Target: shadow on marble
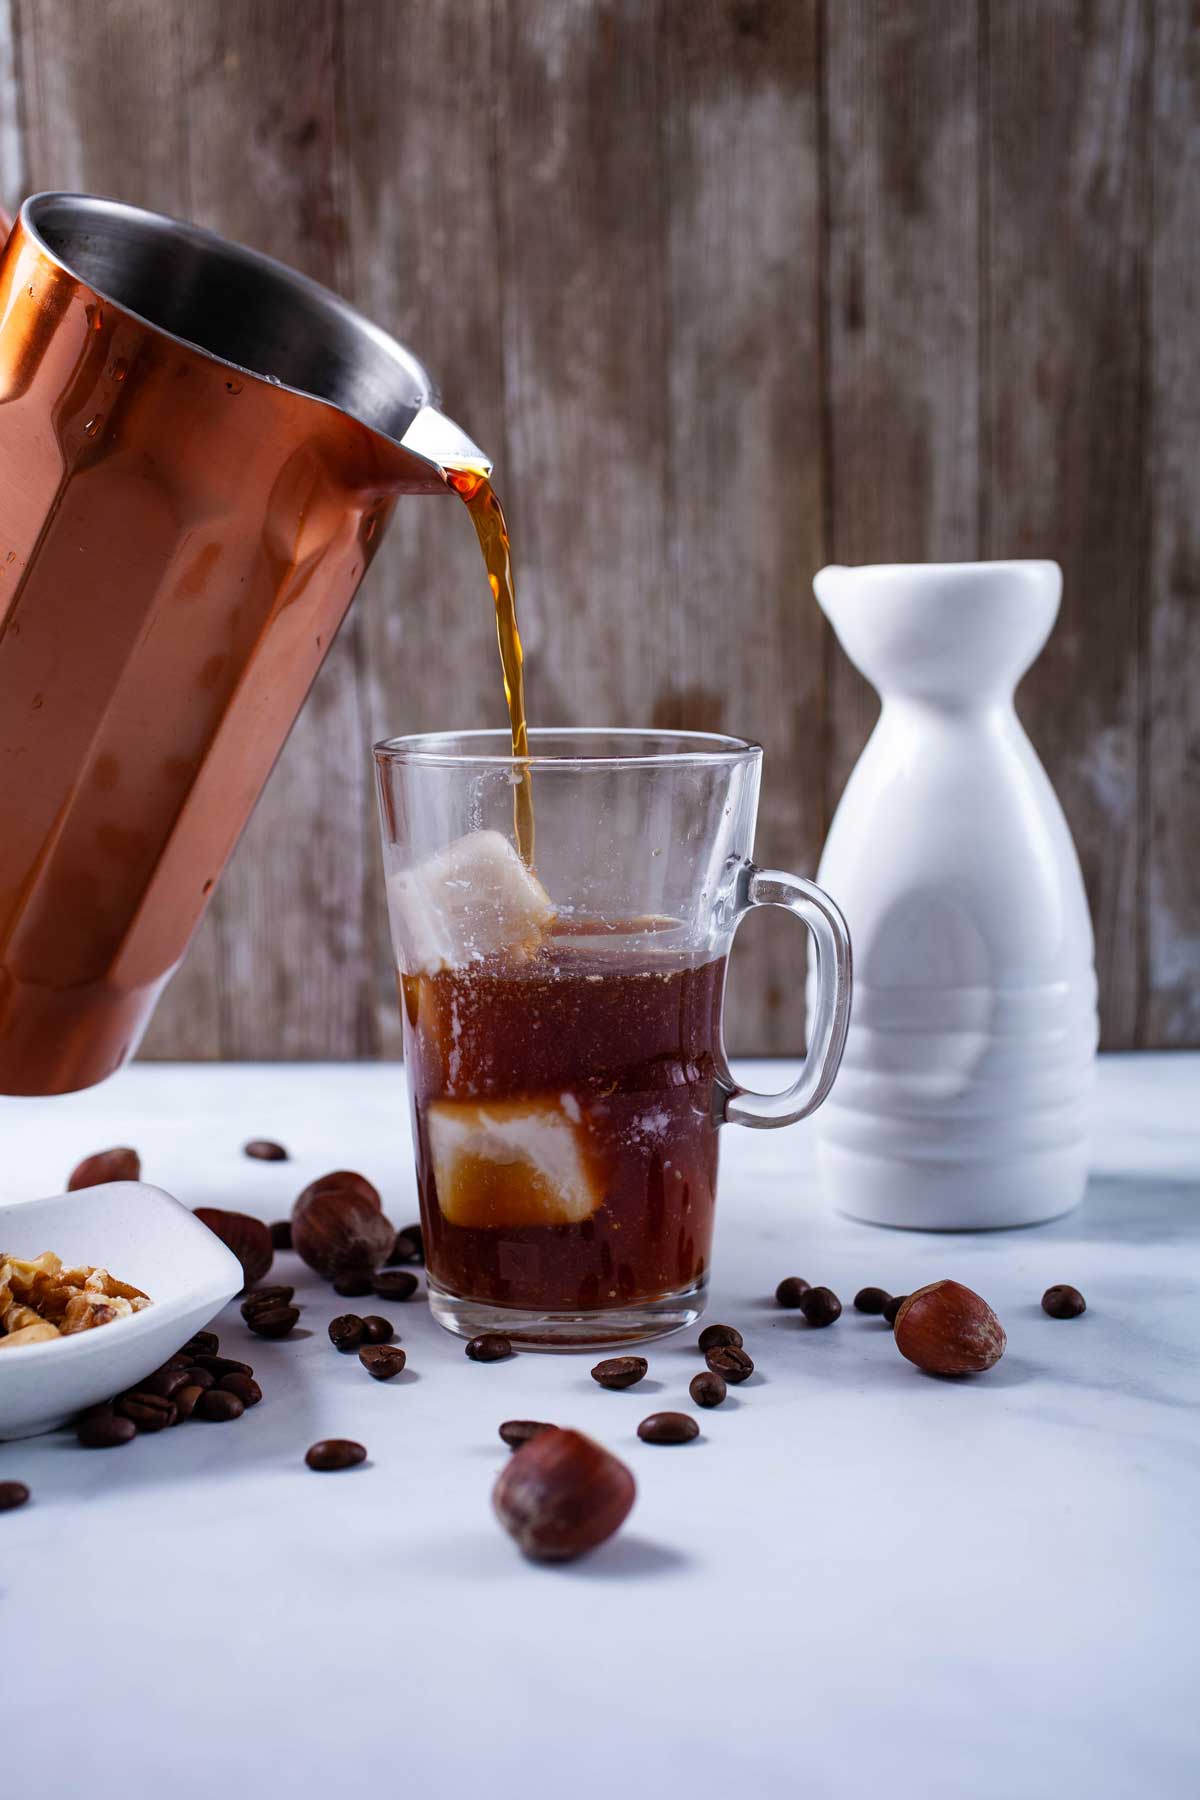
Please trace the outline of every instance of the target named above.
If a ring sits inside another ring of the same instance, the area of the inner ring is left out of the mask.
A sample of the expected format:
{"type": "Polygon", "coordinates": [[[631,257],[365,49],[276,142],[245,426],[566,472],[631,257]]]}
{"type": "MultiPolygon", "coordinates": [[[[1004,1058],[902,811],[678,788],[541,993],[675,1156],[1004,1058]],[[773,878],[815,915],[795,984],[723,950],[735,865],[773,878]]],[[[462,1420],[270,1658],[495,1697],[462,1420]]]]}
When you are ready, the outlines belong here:
{"type": "Polygon", "coordinates": [[[1075,1242],[1104,1242],[1143,1244],[1200,1239],[1200,1181],[1177,1177],[1099,1174],[1091,1176],[1083,1205],[1073,1213],[1040,1229],[1046,1238],[1075,1242]]]}

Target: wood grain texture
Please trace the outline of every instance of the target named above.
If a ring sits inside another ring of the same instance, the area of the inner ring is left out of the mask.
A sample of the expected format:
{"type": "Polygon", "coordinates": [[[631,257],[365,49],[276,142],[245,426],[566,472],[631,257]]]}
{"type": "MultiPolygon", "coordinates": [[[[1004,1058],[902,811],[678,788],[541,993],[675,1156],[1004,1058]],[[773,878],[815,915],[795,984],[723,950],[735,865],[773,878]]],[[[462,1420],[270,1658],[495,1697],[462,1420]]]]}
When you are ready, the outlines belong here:
{"type": "MultiPolygon", "coordinates": [[[[830,560],[845,563],[970,559],[979,555],[980,431],[980,207],[979,27],[974,5],[947,6],[940,0],[849,0],[827,8],[825,49],[827,244],[828,424],[830,560]]],[[[879,711],[874,692],[840,652],[831,654],[828,780],[836,801],[879,711]]]]}
{"type": "MultiPolygon", "coordinates": [[[[1065,565],[1063,618],[1018,699],[1078,838],[1096,922],[1105,1043],[1200,1043],[1200,649],[1196,359],[1200,14],[1187,0],[535,0],[0,0],[0,203],[35,187],[80,186],[197,218],[319,275],[416,348],[439,377],[447,409],[492,453],[513,529],[533,720],[715,726],[760,737],[768,751],[759,854],[808,873],[875,704],[820,622],[809,581],[820,562],[1053,554],[1065,565]]],[[[379,882],[369,742],[399,730],[505,721],[489,603],[469,520],[452,499],[405,502],[145,1046],[148,1055],[358,1057],[397,1049],[399,1033],[379,882]]],[[[740,1049],[795,1050],[802,1039],[795,934],[773,919],[749,930],[735,960],[731,1041],[740,1049]]]]}
{"type": "MultiPolygon", "coordinates": [[[[653,687],[645,713],[659,725],[719,729],[761,740],[766,754],[756,854],[761,863],[813,874],[826,827],[823,757],[827,729],[823,624],[808,583],[825,558],[821,434],[819,119],[819,10],[790,0],[762,0],[719,9],[664,8],[661,147],[666,199],[667,379],[657,422],[667,448],[662,516],[666,526],[667,617],[654,623],[653,687]]],[[[794,1051],[803,1045],[804,934],[774,914],[747,921],[732,960],[727,1035],[731,1048],[794,1051]]]]}
{"type": "Polygon", "coordinates": [[[1200,314],[1200,6],[1193,0],[1162,0],[1155,13],[1153,100],[1154,237],[1151,277],[1151,439],[1148,449],[1153,515],[1149,578],[1143,593],[1148,622],[1142,744],[1144,833],[1142,907],[1145,953],[1138,1035],[1141,1044],[1194,1044],[1200,1040],[1200,445],[1200,358],[1196,339],[1200,314]]]}
{"type": "Polygon", "coordinates": [[[1151,218],[1149,145],[1150,43],[1147,8],[1127,0],[1099,0],[1083,9],[1072,0],[1015,0],[992,9],[987,51],[990,329],[988,361],[991,425],[985,554],[1003,557],[1053,555],[1064,568],[1064,600],[1052,639],[1018,692],[1018,709],[1057,789],[1079,845],[1095,925],[1103,1042],[1111,1048],[1134,1041],[1140,968],[1138,894],[1142,627],[1150,507],[1147,470],[1148,315],[1151,218]]]}

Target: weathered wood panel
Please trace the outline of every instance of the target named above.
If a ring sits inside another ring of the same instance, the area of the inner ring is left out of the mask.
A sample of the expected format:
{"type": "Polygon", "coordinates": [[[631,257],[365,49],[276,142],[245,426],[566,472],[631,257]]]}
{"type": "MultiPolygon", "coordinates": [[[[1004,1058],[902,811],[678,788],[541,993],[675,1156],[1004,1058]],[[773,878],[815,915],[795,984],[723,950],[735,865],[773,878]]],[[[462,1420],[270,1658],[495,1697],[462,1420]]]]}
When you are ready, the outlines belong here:
{"type": "Polygon", "coordinates": [[[1057,628],[1019,692],[1018,707],[1066,809],[1079,845],[1095,924],[1104,1042],[1113,1046],[1134,1040],[1139,979],[1138,896],[1142,640],[1149,516],[1147,450],[1149,233],[1152,219],[1149,152],[1149,31],[1147,7],[1124,0],[1012,0],[991,10],[987,51],[990,334],[988,350],[991,431],[986,475],[988,524],[983,553],[994,557],[1053,556],[1064,566],[1064,597],[1057,628]]]}
{"type": "Polygon", "coordinates": [[[1150,309],[1152,434],[1148,450],[1153,517],[1149,579],[1142,592],[1148,622],[1142,744],[1145,823],[1142,910],[1146,960],[1137,1035],[1141,1044],[1200,1043],[1200,7],[1195,0],[1161,0],[1155,14],[1153,115],[1154,235],[1150,309]]]}
{"type": "MultiPolygon", "coordinates": [[[[975,7],[932,0],[849,0],[827,9],[825,68],[827,123],[824,179],[828,200],[828,429],[830,560],[844,563],[972,559],[979,551],[981,384],[979,31],[975,7]]],[[[831,722],[827,771],[832,801],[837,799],[879,711],[874,693],[840,652],[832,649],[830,667],[831,722]]]]}
{"type": "MultiPolygon", "coordinates": [[[[819,9],[792,0],[717,8],[664,7],[662,94],[667,327],[666,378],[654,391],[655,426],[667,448],[664,493],[652,497],[665,525],[664,569],[631,569],[629,593],[650,610],[651,689],[637,694],[645,715],[661,725],[718,729],[759,739],[766,753],[756,855],[765,863],[813,874],[825,831],[824,752],[827,728],[823,624],[808,581],[825,559],[821,446],[819,118],[819,9]]],[[[729,1041],[733,1047],[793,1051],[803,1043],[804,933],[774,913],[744,926],[731,966],[729,1041]]]]}
{"type": "MultiPolygon", "coordinates": [[[[1200,1042],[1199,545],[1196,538],[1197,6],[1187,0],[1009,0],[949,7],[924,0],[322,0],[0,0],[0,202],[39,186],[85,186],[198,218],[322,275],[420,350],[441,378],[447,406],[493,454],[513,523],[534,720],[645,721],[750,731],[768,745],[761,855],[808,869],[875,705],[819,622],[808,581],[819,562],[1051,553],[1067,572],[1062,624],[1019,697],[1079,840],[1096,920],[1106,1042],[1200,1042]]],[[[368,743],[383,732],[504,719],[487,596],[468,522],[451,500],[406,502],[148,1041],[153,1055],[349,1055],[395,1049],[398,1032],[379,885],[368,743]]],[[[743,1048],[790,1049],[801,1039],[793,932],[769,920],[738,950],[733,1040],[743,1048]]]]}

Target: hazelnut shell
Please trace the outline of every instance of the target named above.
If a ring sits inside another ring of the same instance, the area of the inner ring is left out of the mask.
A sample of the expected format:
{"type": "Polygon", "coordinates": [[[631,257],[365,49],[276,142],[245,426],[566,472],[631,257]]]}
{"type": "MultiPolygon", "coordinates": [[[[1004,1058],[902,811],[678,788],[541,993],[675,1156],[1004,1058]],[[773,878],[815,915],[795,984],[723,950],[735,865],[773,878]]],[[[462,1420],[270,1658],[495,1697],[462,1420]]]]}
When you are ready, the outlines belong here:
{"type": "Polygon", "coordinates": [[[499,1520],[526,1555],[539,1561],[568,1561],[595,1548],[619,1529],[633,1505],[637,1486],[629,1469],[600,1445],[577,1431],[552,1427],[540,1431],[515,1452],[495,1484],[492,1501],[499,1520]]]}
{"type": "Polygon", "coordinates": [[[270,1228],[256,1218],[237,1212],[223,1209],[202,1207],[195,1209],[195,1216],[219,1237],[238,1258],[242,1265],[245,1277],[242,1292],[257,1286],[270,1269],[275,1254],[270,1228]]]}
{"type": "Polygon", "coordinates": [[[896,1346],[906,1358],[927,1373],[952,1376],[984,1372],[996,1364],[1006,1348],[1006,1334],[995,1313],[979,1294],[948,1278],[925,1286],[908,1295],[896,1314],[894,1329],[896,1346]]]}
{"type": "Polygon", "coordinates": [[[67,1191],[74,1191],[118,1181],[136,1181],[140,1179],[141,1163],[139,1153],[130,1147],[115,1147],[94,1154],[82,1160],[73,1171],[67,1182],[67,1191]]]}
{"type": "Polygon", "coordinates": [[[362,1175],[353,1171],[341,1170],[331,1172],[316,1179],[303,1190],[293,1205],[292,1214],[293,1225],[314,1198],[329,1192],[355,1192],[376,1212],[382,1211],[381,1197],[377,1189],[362,1175]]]}
{"type": "Polygon", "coordinates": [[[354,1189],[328,1190],[311,1196],[303,1206],[298,1201],[292,1220],[293,1249],[308,1266],[328,1281],[348,1272],[376,1270],[392,1247],[396,1230],[378,1208],[354,1189]]]}

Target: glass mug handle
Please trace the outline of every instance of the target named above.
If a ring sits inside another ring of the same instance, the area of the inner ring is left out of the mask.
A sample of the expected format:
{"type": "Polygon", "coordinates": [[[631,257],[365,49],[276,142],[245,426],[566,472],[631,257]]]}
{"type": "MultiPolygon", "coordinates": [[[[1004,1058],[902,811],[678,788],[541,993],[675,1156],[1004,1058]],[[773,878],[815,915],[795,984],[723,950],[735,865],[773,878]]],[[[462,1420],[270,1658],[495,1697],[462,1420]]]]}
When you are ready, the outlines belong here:
{"type": "Polygon", "coordinates": [[[834,902],[817,885],[783,871],[749,866],[744,873],[737,923],[754,906],[778,906],[797,916],[810,932],[816,957],[816,996],[807,1055],[801,1072],[792,1086],[778,1093],[762,1093],[738,1087],[725,1062],[723,1086],[726,1093],[718,1122],[768,1128],[789,1125],[812,1113],[827,1097],[842,1058],[850,1017],[851,983],[851,944],[845,920],[834,902]]]}

